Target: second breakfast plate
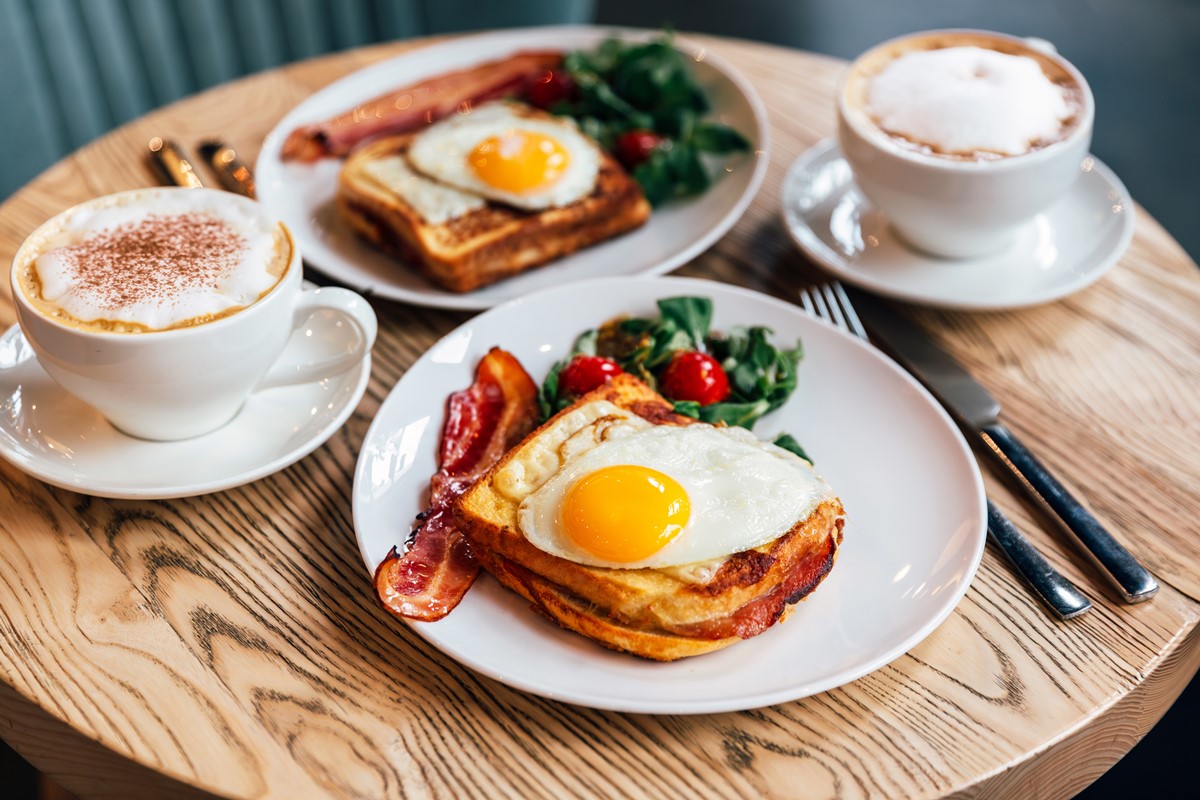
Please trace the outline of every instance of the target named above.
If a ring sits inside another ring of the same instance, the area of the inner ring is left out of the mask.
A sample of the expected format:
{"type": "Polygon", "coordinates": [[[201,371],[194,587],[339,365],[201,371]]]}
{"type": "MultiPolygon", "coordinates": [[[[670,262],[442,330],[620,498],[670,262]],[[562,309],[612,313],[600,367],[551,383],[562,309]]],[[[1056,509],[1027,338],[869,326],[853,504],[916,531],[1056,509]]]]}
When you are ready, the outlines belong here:
{"type": "Polygon", "coordinates": [[[537,615],[526,602],[484,573],[455,610],[437,623],[412,623],[413,629],[451,657],[484,674],[524,691],[585,706],[640,713],[700,713],[739,710],[784,702],[834,688],[884,666],[925,638],[958,604],[979,565],[985,538],[985,504],[981,476],[966,442],[937,402],[910,376],[870,346],[780,300],[729,285],[686,278],[612,278],[573,284],[519,299],[470,320],[439,341],[410,368],[382,404],[365,439],[354,478],[353,511],[360,552],[369,573],[409,533],[411,522],[427,501],[429,478],[435,471],[447,395],[471,384],[477,363],[491,346],[500,346],[515,354],[538,382],[555,361],[566,356],[577,334],[619,315],[654,315],[658,298],[685,295],[710,297],[714,304],[714,331],[747,324],[770,326],[777,344],[804,343],[798,389],[783,407],[759,421],[754,432],[762,439],[790,431],[804,446],[848,509],[844,542],[833,572],[784,624],[718,652],[670,663],[652,662],[608,650],[537,615]]]}
{"type": "Polygon", "coordinates": [[[638,229],[488,287],[460,295],[440,289],[409,268],[360,240],[339,218],[333,204],[341,159],[325,159],[310,165],[280,160],[280,149],[287,135],[299,125],[328,118],[371,98],[430,77],[504,57],[522,50],[572,50],[593,48],[611,36],[639,41],[655,37],[656,31],[566,26],[509,30],[471,36],[421,48],[354,73],[318,91],[286,115],[265,139],[256,167],[258,199],[291,229],[307,262],[324,273],[365,293],[420,305],[462,309],[484,309],[531,292],[573,281],[612,275],[661,274],[682,265],[713,244],[740,218],[760,185],[767,166],[768,129],[764,107],[750,84],[706,50],[677,38],[676,47],[693,57],[693,73],[712,101],[711,116],[741,131],[752,142],[752,153],[733,157],[705,194],[655,209],[649,221],[638,229]]]}

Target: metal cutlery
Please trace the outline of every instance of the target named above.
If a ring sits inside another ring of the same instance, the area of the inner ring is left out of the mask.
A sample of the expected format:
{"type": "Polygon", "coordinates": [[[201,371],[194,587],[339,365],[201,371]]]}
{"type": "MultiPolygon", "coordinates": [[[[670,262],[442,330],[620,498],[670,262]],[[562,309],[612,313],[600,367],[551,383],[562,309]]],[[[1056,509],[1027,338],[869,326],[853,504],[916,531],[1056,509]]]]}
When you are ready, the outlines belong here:
{"type": "Polygon", "coordinates": [[[234,148],[219,140],[207,140],[200,143],[198,147],[201,156],[217,176],[222,185],[225,189],[251,198],[255,198],[256,188],[253,172],[238,155],[234,148]]]}
{"type": "MultiPolygon", "coordinates": [[[[200,143],[197,148],[201,157],[216,176],[224,189],[252,198],[256,197],[253,173],[232,147],[218,140],[207,140],[200,143]]],[[[164,182],[182,187],[199,188],[204,185],[192,163],[179,145],[168,139],[153,137],[148,144],[149,155],[154,168],[164,182]]]]}
{"type": "Polygon", "coordinates": [[[858,314],[876,339],[936,396],[967,430],[980,437],[990,451],[1017,479],[1025,491],[1048,510],[1079,541],[1127,602],[1136,603],[1150,599],[1158,590],[1158,582],[1046,468],[999,420],[1000,405],[969,373],[913,323],[878,299],[849,290],[858,314]]]}
{"type": "MultiPolygon", "coordinates": [[[[1033,546],[989,498],[987,502],[987,527],[989,536],[1007,557],[1017,571],[1053,613],[1061,619],[1072,619],[1090,610],[1092,604],[1073,583],[1055,569],[1033,546]]],[[[801,294],[802,305],[808,313],[830,322],[866,341],[870,339],[853,305],[840,284],[834,283],[808,289],[801,294]]]]}
{"type": "Polygon", "coordinates": [[[155,136],[148,141],[148,151],[151,162],[161,179],[168,183],[183,187],[194,188],[202,188],[203,184],[190,161],[186,157],[180,147],[172,141],[155,136]]]}

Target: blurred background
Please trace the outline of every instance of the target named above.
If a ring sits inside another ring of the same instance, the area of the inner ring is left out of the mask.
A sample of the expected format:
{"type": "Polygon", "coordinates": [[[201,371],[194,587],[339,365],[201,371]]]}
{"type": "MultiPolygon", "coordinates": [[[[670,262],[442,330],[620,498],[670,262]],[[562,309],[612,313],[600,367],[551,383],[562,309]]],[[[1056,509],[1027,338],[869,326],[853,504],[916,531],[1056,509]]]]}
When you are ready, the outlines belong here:
{"type": "MultiPolygon", "coordinates": [[[[674,28],[751,39],[850,58],[885,38],[917,30],[940,27],[975,27],[1047,39],[1080,68],[1091,84],[1098,104],[1093,151],[1122,178],[1135,198],[1196,258],[1200,258],[1200,225],[1195,224],[1200,163],[1190,152],[1200,121],[1200,1],[1186,0],[847,0],[531,0],[503,3],[474,0],[0,0],[0,200],[8,196],[58,159],[123,122],[179,98],[238,77],[289,62],[360,45],[439,33],[539,24],[588,23],[674,28]]],[[[1190,688],[1148,737],[1081,797],[1106,798],[1136,790],[1149,796],[1194,794],[1189,768],[1191,732],[1200,721],[1200,686],[1190,688]]],[[[66,797],[0,743],[0,796],[12,800],[66,797]]]]}
{"type": "Polygon", "coordinates": [[[1120,175],[1134,196],[1196,257],[1200,257],[1200,226],[1192,224],[1200,162],[1189,154],[1200,113],[1200,8],[1198,0],[1006,0],[603,0],[526,0],[504,3],[475,0],[0,0],[0,199],[7,196],[65,154],[127,120],[183,96],[251,72],[358,45],[438,33],[536,24],[592,22],[649,27],[670,23],[677,28],[759,40],[850,58],[882,39],[932,27],[978,27],[1048,39],[1088,77],[1098,101],[1094,152],[1120,175]]]}

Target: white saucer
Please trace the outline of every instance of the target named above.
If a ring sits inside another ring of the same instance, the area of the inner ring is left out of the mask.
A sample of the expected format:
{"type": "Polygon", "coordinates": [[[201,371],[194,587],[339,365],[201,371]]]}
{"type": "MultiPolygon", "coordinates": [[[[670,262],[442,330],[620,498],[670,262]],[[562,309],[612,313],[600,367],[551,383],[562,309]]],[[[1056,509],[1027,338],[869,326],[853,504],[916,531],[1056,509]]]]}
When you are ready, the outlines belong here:
{"type": "Polygon", "coordinates": [[[844,281],[880,294],[925,305],[968,310],[992,310],[1025,307],[1058,299],[1092,284],[1110,269],[1129,246],[1135,225],[1132,203],[1123,184],[1109,168],[1090,155],[1081,165],[1082,173],[1068,195],[1023,227],[1010,247],[1000,254],[971,260],[940,259],[908,248],[890,228],[886,215],[872,206],[856,187],[849,167],[834,140],[823,140],[800,156],[790,167],[782,186],[784,225],[803,252],[844,281]]]}
{"type": "MultiPolygon", "coordinates": [[[[176,442],[155,442],[130,437],[111,426],[98,412],[62,389],[45,373],[17,325],[0,336],[0,455],[20,469],[52,485],[102,497],[150,499],[184,497],[228,489],[262,478],[294,463],[326,441],[348,419],[366,389],[370,374],[370,354],[348,371],[320,382],[263,390],[252,395],[235,419],[211,434],[176,442]]],[[[307,346],[303,337],[294,337],[288,348],[307,346]]]]}

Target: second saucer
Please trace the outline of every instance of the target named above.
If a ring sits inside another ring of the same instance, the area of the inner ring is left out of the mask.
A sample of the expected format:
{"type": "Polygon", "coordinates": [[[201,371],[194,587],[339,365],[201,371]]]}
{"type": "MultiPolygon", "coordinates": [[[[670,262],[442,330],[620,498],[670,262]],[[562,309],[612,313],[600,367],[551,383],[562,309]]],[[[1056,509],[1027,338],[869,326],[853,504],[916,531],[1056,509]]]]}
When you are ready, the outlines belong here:
{"type": "Polygon", "coordinates": [[[851,171],[834,140],[824,140],[803,153],[790,167],[782,185],[783,224],[802,251],[843,281],[876,293],[924,305],[965,310],[998,310],[1036,305],[1064,297],[1093,283],[1113,266],[1131,242],[1134,225],[1133,205],[1123,184],[1109,168],[1091,156],[1080,165],[1082,173],[1066,197],[1036,217],[1020,231],[1014,244],[1000,254],[969,260],[944,259],[921,253],[899,240],[882,212],[872,206],[855,185],[851,171]]]}
{"type": "MultiPolygon", "coordinates": [[[[102,497],[153,499],[191,496],[232,488],[277,472],[315,450],[339,429],[355,409],[370,378],[370,354],[346,372],[318,381],[255,392],[234,419],[216,431],[190,439],[164,442],[134,438],[117,430],[98,412],[65,391],[46,374],[16,324],[0,337],[0,456],[37,478],[55,486],[102,497]]],[[[289,347],[306,347],[309,343],[299,335],[289,347]]]]}

